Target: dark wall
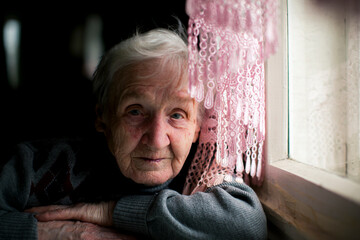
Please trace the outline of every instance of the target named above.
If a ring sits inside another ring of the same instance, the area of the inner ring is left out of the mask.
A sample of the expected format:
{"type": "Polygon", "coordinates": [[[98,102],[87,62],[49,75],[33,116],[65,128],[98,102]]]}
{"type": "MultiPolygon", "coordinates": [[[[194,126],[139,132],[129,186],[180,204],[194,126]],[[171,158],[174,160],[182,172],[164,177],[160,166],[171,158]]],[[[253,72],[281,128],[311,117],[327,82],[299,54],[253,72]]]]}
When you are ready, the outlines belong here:
{"type": "Polygon", "coordinates": [[[93,13],[101,17],[103,24],[102,36],[105,50],[107,50],[115,44],[133,34],[137,27],[143,30],[147,30],[156,27],[165,27],[170,24],[176,24],[176,20],[171,16],[177,16],[186,27],[188,21],[185,11],[185,0],[167,1],[143,1],[133,0],[127,2],[119,1],[120,6],[112,5],[93,5],[79,6],[50,4],[49,6],[26,6],[13,4],[1,7],[0,31],[0,92],[2,139],[1,150],[5,151],[18,142],[27,140],[56,137],[68,137],[85,136],[94,133],[94,106],[91,89],[91,80],[83,74],[83,58],[71,51],[73,43],[72,39],[76,28],[84,26],[86,18],[93,13]],[[3,26],[6,20],[14,17],[20,21],[21,25],[20,66],[20,86],[14,89],[9,85],[6,73],[3,38],[3,26]]]}

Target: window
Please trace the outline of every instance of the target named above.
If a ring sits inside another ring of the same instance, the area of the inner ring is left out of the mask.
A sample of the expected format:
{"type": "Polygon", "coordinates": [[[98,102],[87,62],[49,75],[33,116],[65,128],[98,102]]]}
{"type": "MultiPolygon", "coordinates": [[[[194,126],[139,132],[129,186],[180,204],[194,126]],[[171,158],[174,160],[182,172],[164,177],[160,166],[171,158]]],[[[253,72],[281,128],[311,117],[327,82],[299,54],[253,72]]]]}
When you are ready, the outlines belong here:
{"type": "Polygon", "coordinates": [[[279,48],[276,54],[269,59],[266,66],[267,134],[265,151],[268,164],[264,184],[257,192],[267,214],[269,223],[269,239],[354,239],[360,235],[359,132],[360,123],[359,110],[359,72],[360,42],[359,37],[360,15],[350,11],[357,7],[359,11],[359,1],[350,1],[281,0],[279,31],[279,48]]]}
{"type": "Polygon", "coordinates": [[[359,80],[360,74],[359,53],[359,23],[356,15],[351,12],[347,4],[337,4],[333,7],[320,4],[316,1],[304,0],[306,1],[288,1],[288,28],[289,110],[289,154],[291,158],[336,174],[360,181],[359,139],[359,80]]]}

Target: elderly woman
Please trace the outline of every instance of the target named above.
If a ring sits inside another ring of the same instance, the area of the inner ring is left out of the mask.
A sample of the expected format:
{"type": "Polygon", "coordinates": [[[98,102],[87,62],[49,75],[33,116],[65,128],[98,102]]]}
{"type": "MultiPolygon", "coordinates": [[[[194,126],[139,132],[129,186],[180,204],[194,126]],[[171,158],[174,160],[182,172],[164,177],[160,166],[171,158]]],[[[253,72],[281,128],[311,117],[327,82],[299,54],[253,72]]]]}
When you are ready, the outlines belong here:
{"type": "Polygon", "coordinates": [[[199,134],[203,108],[188,94],[187,63],[187,46],[178,33],[163,29],[156,29],[143,34],[138,34],[112,48],[102,59],[94,75],[94,89],[97,99],[96,114],[96,130],[103,135],[91,140],[71,140],[67,139],[21,143],[12,158],[5,164],[0,173],[0,239],[129,239],[129,235],[141,238],[162,239],[266,239],[266,219],[260,203],[254,192],[249,186],[235,182],[227,182],[189,196],[181,194],[190,160],[189,153],[199,134]]]}

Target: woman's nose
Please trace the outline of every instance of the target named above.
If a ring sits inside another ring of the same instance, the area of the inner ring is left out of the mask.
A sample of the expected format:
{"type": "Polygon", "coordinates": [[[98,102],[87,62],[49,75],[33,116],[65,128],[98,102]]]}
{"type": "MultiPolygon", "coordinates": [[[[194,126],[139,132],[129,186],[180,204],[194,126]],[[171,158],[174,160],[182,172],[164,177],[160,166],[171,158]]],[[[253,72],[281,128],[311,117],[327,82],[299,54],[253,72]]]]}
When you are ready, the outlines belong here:
{"type": "Polygon", "coordinates": [[[166,117],[158,116],[153,116],[155,117],[151,118],[146,132],[144,134],[142,138],[142,143],[154,150],[160,150],[170,145],[169,132],[169,127],[165,118],[166,117]]]}

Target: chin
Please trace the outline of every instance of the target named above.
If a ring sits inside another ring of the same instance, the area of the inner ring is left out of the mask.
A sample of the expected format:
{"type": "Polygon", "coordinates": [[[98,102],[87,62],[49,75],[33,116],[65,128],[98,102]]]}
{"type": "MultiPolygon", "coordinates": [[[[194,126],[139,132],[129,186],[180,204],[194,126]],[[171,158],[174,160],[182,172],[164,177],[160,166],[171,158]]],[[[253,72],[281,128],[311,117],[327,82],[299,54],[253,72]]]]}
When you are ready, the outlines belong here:
{"type": "Polygon", "coordinates": [[[134,182],[148,186],[155,186],[160,185],[166,182],[173,177],[172,176],[168,176],[162,173],[158,174],[151,173],[147,173],[145,174],[140,174],[135,177],[130,178],[134,181],[134,182]]]}

